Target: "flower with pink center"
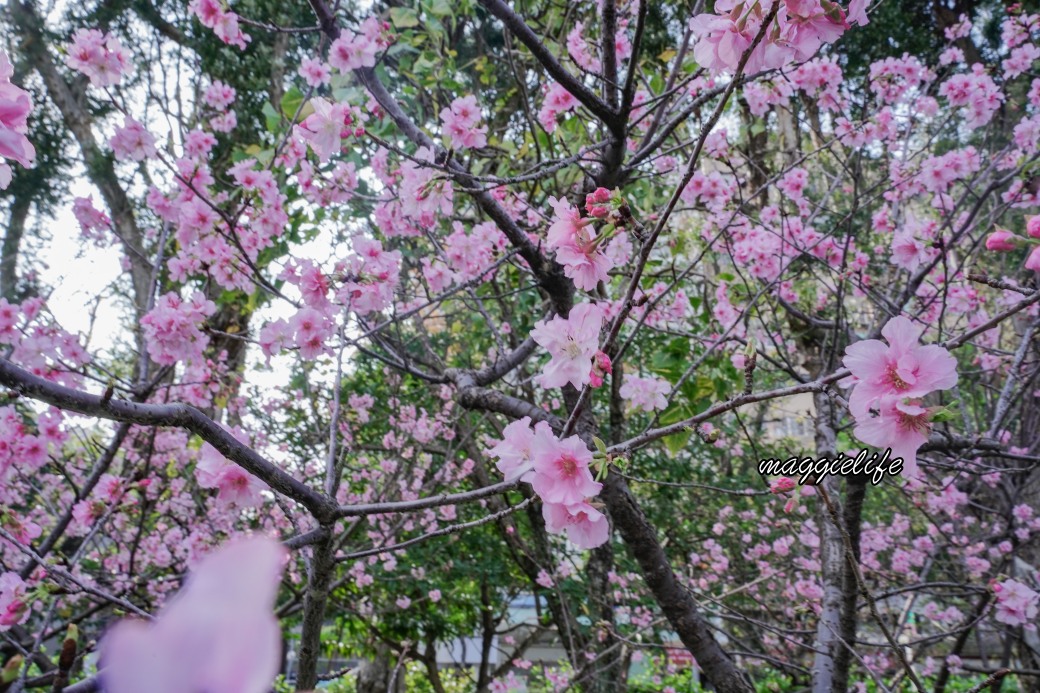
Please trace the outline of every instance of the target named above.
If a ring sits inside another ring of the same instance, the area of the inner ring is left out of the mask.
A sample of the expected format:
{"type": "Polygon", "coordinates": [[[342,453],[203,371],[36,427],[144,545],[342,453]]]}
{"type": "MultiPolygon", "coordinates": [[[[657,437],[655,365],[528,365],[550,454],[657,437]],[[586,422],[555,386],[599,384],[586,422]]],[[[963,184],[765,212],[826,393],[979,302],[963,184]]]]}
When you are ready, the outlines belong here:
{"type": "Polygon", "coordinates": [[[539,122],[547,132],[552,133],[557,129],[557,122],[560,115],[574,110],[578,105],[578,100],[564,86],[554,82],[547,90],[543,104],[537,116],[539,122]]]}
{"type": "Polygon", "coordinates": [[[106,693],[184,693],[188,691],[219,691],[223,693],[262,693],[269,690],[279,666],[282,633],[272,609],[286,559],[286,551],[277,541],[263,537],[252,537],[232,541],[204,558],[189,576],[180,592],[161,610],[153,624],[131,619],[121,621],[104,636],[100,646],[103,669],[100,674],[106,693]]]}
{"type": "Polygon", "coordinates": [[[957,382],[956,361],[946,348],[936,345],[920,345],[919,339],[923,329],[916,326],[907,318],[899,316],[889,321],[882,330],[882,335],[888,340],[888,345],[879,340],[866,340],[848,346],[843,364],[851,371],[856,383],[849,401],[851,414],[859,421],[879,398],[890,395],[905,398],[922,397],[930,392],[952,388],[957,382]]]}
{"type": "Polygon", "coordinates": [[[599,334],[603,319],[603,312],[596,304],[585,302],[572,308],[567,319],[557,316],[548,322],[538,321],[531,333],[533,340],[548,350],[552,358],[538,378],[539,384],[545,388],[561,387],[569,383],[578,390],[591,381],[593,365],[592,361],[598,350],[599,334]]]}
{"type": "Polygon", "coordinates": [[[593,549],[607,542],[610,534],[609,523],[605,515],[585,501],[578,503],[567,504],[557,503],[543,503],[542,510],[547,530],[553,533],[565,533],[572,544],[581,549],[593,549]]]}
{"type": "Polygon", "coordinates": [[[331,76],[331,70],[326,64],[319,60],[312,58],[307,58],[302,61],[299,71],[300,76],[304,79],[307,84],[312,87],[319,87],[329,83],[331,76]]]}
{"type": "Polygon", "coordinates": [[[898,396],[885,396],[875,401],[872,411],[856,417],[856,424],[853,434],[861,441],[880,449],[891,448],[892,458],[903,457],[903,475],[909,478],[921,478],[917,461],[917,450],[928,440],[932,427],[932,410],[922,406],[919,400],[905,399],[898,396]]]}
{"type": "Polygon", "coordinates": [[[572,436],[563,440],[558,440],[551,436],[537,436],[531,446],[533,465],[533,474],[530,479],[533,488],[543,502],[571,505],[583,502],[588,497],[596,495],[603,486],[594,480],[589,466],[593,459],[592,454],[578,436],[572,436]]]}
{"type": "Polygon", "coordinates": [[[115,132],[108,141],[108,146],[112,148],[112,153],[118,161],[142,161],[156,156],[155,139],[147,129],[128,115],[123,116],[123,127],[115,128],[115,132]]]}
{"type": "MultiPolygon", "coordinates": [[[[262,491],[267,488],[266,484],[250,474],[238,465],[226,459],[218,450],[208,443],[204,443],[199,453],[199,458],[195,468],[195,476],[201,488],[218,490],[217,503],[223,507],[233,505],[241,508],[260,506],[263,501],[262,491]]],[[[234,431],[235,437],[246,442],[246,437],[241,431],[234,431]]]]}
{"type": "Polygon", "coordinates": [[[609,271],[615,264],[604,251],[602,239],[597,237],[591,229],[592,219],[582,219],[579,210],[564,199],[549,198],[554,210],[554,219],[547,232],[546,243],[548,248],[555,251],[557,261],[563,266],[565,275],[572,279],[578,288],[588,291],[594,290],[599,281],[609,281],[609,271]]]}

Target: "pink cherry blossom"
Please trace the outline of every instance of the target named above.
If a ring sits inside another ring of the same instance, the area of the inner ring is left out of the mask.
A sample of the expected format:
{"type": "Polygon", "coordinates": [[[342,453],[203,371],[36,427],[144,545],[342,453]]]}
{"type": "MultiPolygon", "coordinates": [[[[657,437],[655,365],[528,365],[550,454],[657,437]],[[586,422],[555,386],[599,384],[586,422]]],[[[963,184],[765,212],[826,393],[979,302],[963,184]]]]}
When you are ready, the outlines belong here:
{"type": "Polygon", "coordinates": [[[556,130],[558,122],[560,116],[573,110],[578,106],[578,100],[563,86],[555,82],[548,89],[538,115],[538,121],[549,134],[556,130]]]}
{"type": "Polygon", "coordinates": [[[555,503],[543,503],[542,510],[547,530],[553,533],[565,533],[572,544],[581,549],[593,549],[609,541],[609,523],[606,517],[598,510],[586,502],[569,504],[555,503]]]}
{"type": "Polygon", "coordinates": [[[888,321],[881,333],[888,340],[888,345],[879,340],[866,340],[848,346],[843,362],[857,381],[849,400],[850,410],[857,420],[865,416],[870,408],[879,398],[890,395],[902,397],[921,397],[933,391],[949,389],[957,383],[956,360],[942,347],[935,345],[921,346],[919,340],[922,330],[902,315],[888,321]]]}
{"type": "Polygon", "coordinates": [[[95,29],[78,29],[73,36],[72,43],[68,48],[66,63],[69,67],[88,76],[92,85],[99,87],[109,87],[118,85],[129,66],[129,56],[115,35],[105,34],[95,29]]]}
{"type": "Polygon", "coordinates": [[[271,539],[255,537],[230,542],[202,560],[188,578],[183,588],[159,613],[154,624],[132,619],[121,621],[104,636],[100,644],[102,670],[101,675],[106,693],[185,693],[205,690],[226,693],[262,693],[268,690],[279,668],[281,632],[272,610],[286,554],[285,549],[271,539]]]}
{"type": "Polygon", "coordinates": [[[620,390],[621,397],[629,402],[632,407],[648,413],[657,410],[664,409],[667,405],[667,396],[671,389],[668,382],[660,378],[652,377],[626,376],[620,390]]]}
{"type": "Polygon", "coordinates": [[[532,430],[530,417],[525,417],[512,422],[503,429],[502,440],[488,450],[488,454],[498,459],[497,466],[507,481],[518,479],[522,481],[529,481],[533,474],[534,466],[532,447],[537,439],[554,439],[547,422],[538,422],[532,430]]]}
{"type": "Polygon", "coordinates": [[[1040,272],[1040,245],[1034,247],[1027,258],[1024,266],[1027,269],[1040,272]]]}
{"type": "Polygon", "coordinates": [[[567,319],[557,316],[549,321],[538,321],[530,334],[535,342],[547,349],[552,357],[538,378],[539,384],[545,388],[561,387],[569,383],[578,390],[591,381],[592,361],[598,349],[599,334],[603,319],[603,312],[596,304],[585,302],[572,308],[567,319]]]}
{"type": "Polygon", "coordinates": [[[142,318],[141,322],[151,358],[161,365],[172,365],[180,360],[199,359],[210,339],[199,329],[199,325],[216,311],[216,306],[201,293],[197,291],[190,300],[184,300],[178,294],[171,292],[158,298],[153,309],[142,318]]]}
{"type": "Polygon", "coordinates": [[[582,502],[585,498],[596,495],[602,487],[592,476],[589,466],[593,458],[592,454],[578,436],[572,436],[561,441],[549,436],[536,436],[531,445],[533,472],[530,482],[534,490],[544,502],[553,503],[573,504],[582,502]]]}
{"type": "MultiPolygon", "coordinates": [[[[32,102],[29,93],[9,82],[14,71],[5,52],[0,51],[0,157],[14,160],[24,167],[31,167],[35,159],[35,149],[25,135],[27,128],[27,118],[32,109],[32,102]]],[[[9,182],[10,170],[7,165],[0,160],[0,165],[5,171],[4,180],[0,180],[0,189],[6,188],[9,182]]]]}
{"type": "Polygon", "coordinates": [[[143,125],[129,116],[124,116],[124,122],[122,127],[117,128],[109,143],[117,160],[142,161],[156,156],[155,139],[143,125]]]}
{"type": "Polygon", "coordinates": [[[903,475],[909,478],[921,478],[917,461],[917,451],[928,439],[932,427],[930,410],[920,405],[920,400],[904,399],[898,396],[884,396],[875,402],[873,411],[856,417],[855,435],[859,440],[882,450],[888,448],[892,449],[892,459],[899,457],[904,458],[903,475]]]}
{"type": "Polygon", "coordinates": [[[262,491],[266,488],[266,484],[250,474],[238,465],[229,461],[211,445],[204,443],[200,451],[198,462],[195,469],[195,475],[201,488],[218,490],[217,501],[221,506],[234,505],[241,508],[260,506],[263,501],[262,491]]]}
{"type": "Polygon", "coordinates": [[[18,625],[25,622],[29,615],[29,607],[26,601],[26,585],[16,572],[6,572],[0,575],[0,632],[8,630],[11,626],[18,625]]]}
{"type": "Polygon", "coordinates": [[[1025,584],[1017,580],[1008,579],[994,585],[997,603],[994,618],[998,621],[1013,626],[1025,626],[1031,629],[1035,629],[1037,616],[1040,605],[1040,595],[1025,584]]]}
{"type": "Polygon", "coordinates": [[[448,108],[442,109],[440,116],[444,133],[448,136],[452,147],[457,149],[468,148],[484,148],[487,144],[486,134],[487,126],[477,126],[482,117],[480,109],[475,96],[470,95],[465,97],[456,98],[448,108]]]}
{"type": "Polygon", "coordinates": [[[324,98],[317,97],[310,100],[313,112],[295,129],[301,139],[308,143],[321,162],[327,161],[332,154],[340,151],[342,139],[352,132],[353,117],[347,104],[330,102],[324,98]]]}
{"type": "Polygon", "coordinates": [[[604,251],[602,239],[596,237],[591,227],[592,219],[582,219],[579,210],[564,199],[558,199],[551,197],[550,202],[554,210],[553,222],[547,232],[546,243],[548,247],[556,252],[556,260],[563,265],[565,275],[572,279],[577,287],[587,291],[594,291],[599,281],[609,281],[609,271],[613,266],[611,259],[604,251]]]}
{"type": "Polygon", "coordinates": [[[304,79],[307,84],[312,87],[318,87],[329,83],[331,76],[331,71],[326,63],[313,58],[306,58],[301,62],[299,73],[304,79]]]}

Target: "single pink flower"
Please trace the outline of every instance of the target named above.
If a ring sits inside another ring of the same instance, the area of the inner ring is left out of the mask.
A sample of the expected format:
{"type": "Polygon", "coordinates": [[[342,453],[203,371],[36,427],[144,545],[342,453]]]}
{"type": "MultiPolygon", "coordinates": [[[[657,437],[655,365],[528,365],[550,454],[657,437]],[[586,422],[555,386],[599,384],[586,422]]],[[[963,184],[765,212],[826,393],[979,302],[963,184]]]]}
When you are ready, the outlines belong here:
{"type": "Polygon", "coordinates": [[[921,406],[919,400],[905,400],[897,396],[884,396],[876,402],[874,411],[856,417],[855,436],[861,441],[880,449],[891,448],[892,458],[903,457],[903,475],[909,478],[921,478],[917,461],[917,450],[928,440],[932,427],[930,409],[921,406]]]}
{"type": "Polygon", "coordinates": [[[848,346],[843,362],[857,380],[849,401],[851,414],[859,420],[879,398],[890,395],[905,398],[921,397],[933,391],[949,389],[957,383],[956,359],[944,348],[936,345],[921,346],[918,341],[923,330],[904,317],[899,316],[889,321],[882,330],[882,335],[888,340],[888,345],[879,340],[865,340],[848,346]]]}
{"type": "Polygon", "coordinates": [[[534,490],[543,501],[549,503],[561,503],[569,505],[582,502],[588,497],[596,495],[603,486],[594,480],[589,467],[593,459],[592,454],[578,436],[572,436],[563,440],[558,440],[551,436],[537,436],[532,444],[533,474],[530,481],[534,490]]]}
{"type": "Polygon", "coordinates": [[[598,340],[603,318],[603,312],[597,305],[587,302],[571,308],[568,318],[555,317],[548,322],[538,321],[530,334],[536,342],[548,350],[552,357],[537,380],[543,388],[561,387],[569,383],[579,390],[591,381],[592,361],[598,350],[598,340]]]}
{"type": "Polygon", "coordinates": [[[570,542],[580,549],[590,549],[595,548],[607,542],[609,538],[609,522],[601,512],[586,502],[572,504],[550,503],[543,503],[543,516],[548,530],[553,533],[565,532],[570,542]]]}

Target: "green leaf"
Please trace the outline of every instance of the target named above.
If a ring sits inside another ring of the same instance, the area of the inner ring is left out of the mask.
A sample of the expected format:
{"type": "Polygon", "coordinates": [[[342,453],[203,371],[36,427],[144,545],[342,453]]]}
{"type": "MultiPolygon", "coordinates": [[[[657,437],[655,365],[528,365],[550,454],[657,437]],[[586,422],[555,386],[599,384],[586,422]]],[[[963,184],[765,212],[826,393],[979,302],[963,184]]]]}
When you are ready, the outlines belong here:
{"type": "Polygon", "coordinates": [[[400,29],[404,29],[418,26],[419,22],[417,14],[415,10],[411,8],[405,8],[395,7],[390,9],[390,19],[395,28],[400,29]]]}
{"type": "Polygon", "coordinates": [[[297,112],[302,106],[304,99],[304,95],[297,87],[291,87],[283,96],[280,104],[282,113],[287,117],[291,119],[296,116],[297,112]]]}

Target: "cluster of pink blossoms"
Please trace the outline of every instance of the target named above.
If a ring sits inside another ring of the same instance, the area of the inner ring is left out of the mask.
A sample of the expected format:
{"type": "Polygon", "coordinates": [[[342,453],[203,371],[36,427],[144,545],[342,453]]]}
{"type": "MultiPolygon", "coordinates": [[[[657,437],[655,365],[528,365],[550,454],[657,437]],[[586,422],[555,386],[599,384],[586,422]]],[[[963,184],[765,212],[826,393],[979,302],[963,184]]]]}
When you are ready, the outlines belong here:
{"type": "Polygon", "coordinates": [[[648,413],[665,408],[667,404],[667,396],[671,390],[670,384],[661,378],[632,376],[627,376],[623,382],[620,392],[621,397],[626,400],[635,408],[648,413]]]}
{"type": "MultiPolygon", "coordinates": [[[[1012,251],[1018,248],[1021,243],[1028,242],[1006,229],[998,229],[990,234],[987,238],[985,243],[987,250],[1002,252],[1012,251]]],[[[1032,249],[1026,259],[1025,268],[1035,271],[1040,272],[1040,244],[1036,244],[1032,249]]],[[[1029,239],[1040,240],[1040,215],[1029,217],[1026,226],[1026,232],[1029,239]]]]}
{"type": "Polygon", "coordinates": [[[123,126],[117,128],[113,136],[109,140],[109,144],[116,159],[122,161],[130,161],[139,162],[157,155],[154,136],[139,122],[128,115],[125,115],[123,126]]]}
{"type": "Polygon", "coordinates": [[[159,365],[172,365],[180,360],[187,361],[201,359],[210,339],[198,326],[217,310],[215,304],[199,292],[195,292],[190,300],[184,300],[177,293],[170,292],[156,299],[155,307],[141,319],[150,357],[159,365]]]}
{"type": "Polygon", "coordinates": [[[35,149],[26,136],[28,114],[32,109],[32,100],[27,92],[11,83],[10,79],[13,75],[13,68],[5,52],[0,51],[0,190],[7,188],[12,178],[12,171],[3,158],[14,160],[24,167],[32,166],[35,159],[35,149]]]}
{"type": "MultiPolygon", "coordinates": [[[[546,240],[547,247],[555,252],[557,261],[563,266],[565,275],[571,279],[579,289],[594,291],[599,281],[609,281],[609,271],[614,265],[606,250],[606,238],[596,236],[593,225],[597,216],[582,218],[580,211],[566,200],[549,197],[554,211],[553,221],[548,230],[546,240]]],[[[590,210],[606,209],[598,206],[594,198],[587,203],[590,210]]],[[[602,191],[609,201],[609,191],[601,189],[590,195],[590,199],[602,191]]]]}
{"type": "MultiPolygon", "coordinates": [[[[749,57],[745,69],[748,74],[784,67],[794,62],[806,62],[826,43],[834,43],[852,24],[867,25],[866,0],[851,0],[847,14],[840,6],[828,0],[782,0],[777,14],[766,29],[763,39],[749,57]]],[[[698,14],[690,20],[689,26],[695,41],[694,56],[698,63],[713,73],[735,72],[742,56],[751,46],[770,10],[771,2],[731,0],[715,3],[715,13],[698,14]]]]}
{"type": "Polygon", "coordinates": [[[894,457],[903,457],[906,477],[916,478],[920,477],[916,457],[917,451],[928,439],[937,409],[922,406],[922,398],[935,391],[952,388],[957,382],[956,359],[944,348],[937,345],[922,345],[918,342],[923,330],[901,315],[887,322],[881,333],[889,343],[878,340],[864,340],[848,346],[843,364],[851,371],[854,387],[849,399],[849,409],[856,421],[855,434],[861,441],[879,448],[891,448],[894,457]]]}
{"type": "Polygon", "coordinates": [[[475,96],[471,95],[464,97],[456,98],[449,107],[442,110],[440,116],[444,132],[449,139],[452,147],[457,149],[470,148],[484,148],[487,144],[486,134],[487,126],[477,126],[482,117],[480,109],[475,96]]]}
{"type": "Polygon", "coordinates": [[[559,117],[564,114],[574,110],[579,103],[575,96],[559,83],[553,82],[546,90],[545,96],[537,117],[539,122],[547,132],[552,133],[556,130],[559,117]]]}
{"type": "Polygon", "coordinates": [[[75,32],[66,59],[66,64],[71,68],[88,76],[92,85],[99,87],[108,87],[118,85],[129,66],[129,56],[116,36],[93,29],[80,29],[75,32]]]}
{"type": "Polygon", "coordinates": [[[206,557],[189,576],[183,588],[160,612],[154,624],[132,619],[121,621],[106,634],[101,642],[102,679],[106,693],[183,693],[187,691],[220,691],[224,693],[262,693],[268,690],[278,670],[282,632],[272,610],[286,560],[286,550],[276,541],[261,536],[233,541],[206,557]]]}
{"type": "Polygon", "coordinates": [[[244,50],[247,44],[251,41],[251,37],[243,33],[239,24],[239,16],[234,12],[225,10],[218,0],[191,0],[190,9],[204,26],[212,30],[224,43],[244,50]]]}
{"type": "Polygon", "coordinates": [[[549,531],[555,533],[565,533],[570,541],[581,549],[592,549],[604,543],[609,539],[609,524],[606,517],[587,500],[600,492],[602,485],[594,480],[590,467],[593,455],[578,437],[574,436],[561,440],[554,435],[546,422],[538,422],[532,430],[530,417],[525,417],[508,425],[503,432],[503,439],[488,452],[498,459],[497,466],[507,480],[519,480],[529,483],[542,501],[543,516],[549,531]]]}
{"type": "Polygon", "coordinates": [[[599,335],[604,316],[602,308],[595,303],[586,302],[572,307],[567,318],[557,316],[550,320],[537,322],[530,334],[534,341],[549,351],[551,359],[538,377],[539,385],[545,389],[560,387],[569,384],[579,390],[586,385],[597,387],[601,385],[603,375],[611,372],[611,361],[599,348],[599,335]]]}
{"type": "Polygon", "coordinates": [[[346,30],[331,44],[329,51],[329,64],[341,72],[348,72],[353,70],[375,66],[378,53],[389,46],[393,40],[389,25],[375,17],[368,17],[361,24],[358,32],[346,30]]]}
{"type": "Polygon", "coordinates": [[[1009,579],[993,585],[997,603],[994,618],[998,621],[1013,626],[1024,626],[1030,630],[1035,630],[1038,611],[1040,604],[1040,595],[1022,582],[1013,579],[1009,579]]]}

